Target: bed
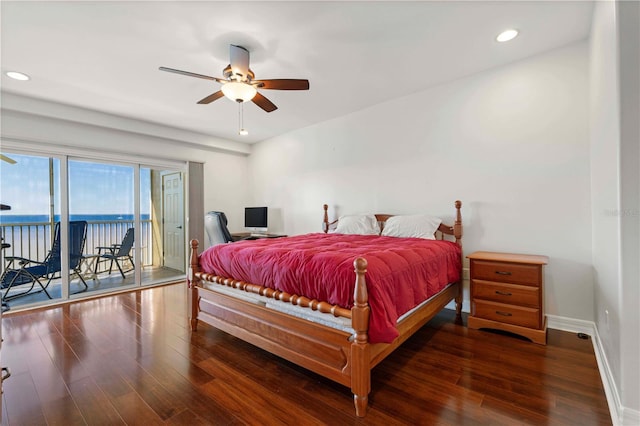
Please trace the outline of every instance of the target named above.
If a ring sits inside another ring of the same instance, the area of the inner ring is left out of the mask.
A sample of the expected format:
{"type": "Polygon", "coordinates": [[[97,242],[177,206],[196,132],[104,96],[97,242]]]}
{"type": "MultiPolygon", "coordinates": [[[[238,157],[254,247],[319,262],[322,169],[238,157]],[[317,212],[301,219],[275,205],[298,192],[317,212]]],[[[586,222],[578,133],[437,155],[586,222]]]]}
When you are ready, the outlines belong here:
{"type": "MultiPolygon", "coordinates": [[[[187,281],[190,292],[190,324],[193,332],[197,331],[198,322],[202,321],[265,350],[350,388],[353,394],[356,415],[363,418],[367,411],[372,369],[454,299],[458,316],[462,305],[462,236],[461,201],[455,201],[455,221],[453,225],[439,224],[433,240],[372,235],[356,236],[340,235],[330,231],[337,223],[328,221],[327,204],[324,208],[323,233],[283,238],[239,242],[211,248],[199,255],[197,240],[191,240],[191,258],[187,281]],[[425,299],[418,286],[430,287],[437,277],[440,282],[446,277],[448,281],[425,299]],[[288,263],[274,267],[268,259],[271,255],[285,257],[288,263]],[[419,263],[445,272],[413,271],[419,263]],[[442,250],[441,258],[422,257],[422,252],[442,250]],[[407,301],[396,295],[398,289],[414,299],[407,301]],[[310,277],[321,277],[321,283],[300,273],[304,268],[310,277]],[[298,291],[289,287],[292,281],[299,281],[298,291]],[[394,262],[404,266],[402,270],[392,269],[394,262]],[[326,266],[334,258],[338,259],[336,265],[326,266]],[[345,275],[346,264],[351,272],[345,275]],[[345,302],[345,291],[350,299],[345,302]],[[408,272],[417,274],[414,279],[408,272]],[[407,306],[416,305],[405,311],[407,306]]],[[[382,234],[387,222],[394,215],[374,215],[382,234]]]]}

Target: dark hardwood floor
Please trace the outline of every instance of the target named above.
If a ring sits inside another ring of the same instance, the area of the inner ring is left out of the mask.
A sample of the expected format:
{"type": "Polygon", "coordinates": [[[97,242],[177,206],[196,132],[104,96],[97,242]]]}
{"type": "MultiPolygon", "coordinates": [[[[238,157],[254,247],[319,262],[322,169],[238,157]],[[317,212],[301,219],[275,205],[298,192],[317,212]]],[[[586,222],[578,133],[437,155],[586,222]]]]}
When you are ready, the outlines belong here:
{"type": "Polygon", "coordinates": [[[3,315],[2,325],[3,339],[1,365],[10,367],[12,375],[5,383],[2,405],[3,425],[45,425],[178,424],[191,425],[264,424],[361,424],[384,425],[415,424],[485,425],[544,424],[591,425],[612,424],[591,342],[570,333],[550,329],[546,347],[510,336],[469,329],[455,322],[454,312],[445,310],[373,370],[369,413],[363,420],[355,417],[351,391],[202,323],[193,335],[188,328],[185,285],[180,283],[80,302],[43,310],[3,315]]]}

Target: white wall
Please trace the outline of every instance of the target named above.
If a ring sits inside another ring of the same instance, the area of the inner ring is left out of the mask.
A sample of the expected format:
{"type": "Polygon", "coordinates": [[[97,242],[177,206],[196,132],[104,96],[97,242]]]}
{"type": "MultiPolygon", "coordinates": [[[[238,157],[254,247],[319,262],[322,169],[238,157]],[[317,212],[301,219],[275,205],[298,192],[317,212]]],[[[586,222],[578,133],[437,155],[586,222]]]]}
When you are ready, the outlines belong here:
{"type": "Polygon", "coordinates": [[[125,157],[132,161],[147,164],[152,160],[161,164],[165,161],[175,163],[191,161],[204,163],[204,210],[221,210],[226,212],[231,226],[243,227],[243,208],[248,200],[247,155],[251,148],[247,145],[160,125],[130,119],[8,93],[2,93],[2,129],[3,146],[49,149],[54,145],[73,155],[96,155],[103,158],[111,154],[120,158],[125,157]]]}
{"type": "MultiPolygon", "coordinates": [[[[50,143],[50,139],[90,148],[107,148],[113,152],[122,149],[126,152],[142,152],[153,157],[165,155],[181,158],[202,150],[213,150],[224,152],[248,154],[251,148],[247,145],[181,129],[81,108],[70,105],[32,98],[2,91],[1,95],[2,111],[3,137],[11,136],[15,130],[24,129],[35,139],[42,137],[45,144],[50,143]],[[18,127],[13,121],[17,114],[35,125],[31,129],[29,125],[18,127]],[[155,145],[139,144],[143,140],[152,141],[155,145]],[[195,151],[187,149],[185,154],[184,148],[195,148],[195,151]],[[114,134],[120,134],[115,139],[114,134]]],[[[196,157],[190,160],[197,161],[196,157]]]]}
{"type": "Polygon", "coordinates": [[[621,201],[620,205],[621,217],[621,264],[622,268],[621,309],[621,355],[622,377],[621,388],[624,422],[630,424],[640,424],[640,318],[638,306],[640,302],[640,120],[640,2],[621,1],[616,3],[619,26],[619,57],[621,97],[620,101],[621,171],[621,201]]]}
{"type": "Polygon", "coordinates": [[[619,285],[620,281],[619,261],[620,257],[620,218],[617,212],[619,207],[619,161],[620,151],[619,104],[617,58],[617,44],[615,18],[615,4],[611,2],[596,2],[591,35],[590,90],[591,94],[590,107],[591,138],[592,220],[592,243],[594,278],[595,321],[615,382],[620,384],[620,357],[619,352],[620,342],[619,327],[621,314],[619,285]]]}
{"type": "Polygon", "coordinates": [[[464,242],[465,253],[481,250],[542,254],[550,257],[546,278],[546,313],[586,320],[593,320],[593,283],[591,261],[591,218],[588,115],[588,49],[585,41],[526,60],[439,86],[257,144],[249,158],[255,201],[283,211],[280,223],[273,224],[272,229],[290,234],[321,231],[322,203],[332,205],[334,215],[361,212],[394,213],[430,212],[452,220],[454,199],[463,200],[464,242]]]}
{"type": "Polygon", "coordinates": [[[640,249],[640,151],[638,145],[640,134],[638,120],[640,113],[640,79],[638,43],[639,38],[640,10],[637,2],[597,2],[594,11],[591,36],[590,88],[591,96],[592,215],[593,239],[592,243],[595,293],[595,320],[605,357],[605,374],[611,376],[613,392],[613,409],[615,420],[621,424],[638,424],[640,417],[640,322],[637,305],[640,301],[639,279],[640,249]]]}
{"type": "Polygon", "coordinates": [[[249,199],[250,188],[248,182],[247,157],[219,154],[214,158],[210,158],[204,164],[205,187],[204,200],[205,212],[213,210],[224,211],[228,219],[228,227],[231,232],[244,231],[244,208],[250,204],[249,199]]]}

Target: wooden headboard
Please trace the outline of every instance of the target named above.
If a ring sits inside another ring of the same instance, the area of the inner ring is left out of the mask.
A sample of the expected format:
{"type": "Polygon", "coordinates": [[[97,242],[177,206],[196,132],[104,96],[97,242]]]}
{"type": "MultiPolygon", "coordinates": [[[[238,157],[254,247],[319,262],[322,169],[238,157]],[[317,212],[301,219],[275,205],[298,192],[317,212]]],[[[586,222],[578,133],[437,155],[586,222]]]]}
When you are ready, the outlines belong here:
{"type": "MultiPolygon", "coordinates": [[[[444,235],[450,235],[454,237],[456,243],[460,244],[463,232],[461,212],[461,208],[462,204],[460,200],[456,200],[454,204],[456,209],[456,218],[454,223],[452,226],[441,223],[436,233],[436,239],[439,233],[440,239],[444,239],[444,235]]],[[[323,205],[324,210],[323,227],[324,233],[328,233],[330,227],[338,222],[337,219],[329,223],[328,214],[328,204],[323,205]]],[[[376,219],[380,223],[381,231],[384,227],[384,223],[391,217],[395,215],[387,214],[375,214],[376,219]]]]}

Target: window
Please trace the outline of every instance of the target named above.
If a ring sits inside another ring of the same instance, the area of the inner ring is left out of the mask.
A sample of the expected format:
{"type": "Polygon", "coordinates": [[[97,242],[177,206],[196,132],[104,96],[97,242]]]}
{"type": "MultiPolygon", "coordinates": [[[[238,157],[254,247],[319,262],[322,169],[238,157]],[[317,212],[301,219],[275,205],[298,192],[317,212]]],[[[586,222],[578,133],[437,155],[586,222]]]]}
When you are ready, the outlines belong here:
{"type": "Polygon", "coordinates": [[[62,236],[63,250],[73,250],[75,223],[86,227],[81,256],[78,260],[69,252],[68,260],[42,292],[38,285],[25,295],[10,299],[12,295],[29,288],[27,284],[2,291],[12,306],[48,303],[52,299],[64,299],[82,297],[88,293],[100,293],[183,278],[185,269],[183,172],[132,164],[63,156],[51,157],[31,155],[9,154],[16,164],[0,163],[2,176],[0,187],[2,203],[12,208],[0,214],[0,228],[4,242],[11,245],[2,251],[3,275],[6,269],[6,259],[18,256],[43,262],[51,249],[57,222],[62,222],[69,233],[62,236]]]}

